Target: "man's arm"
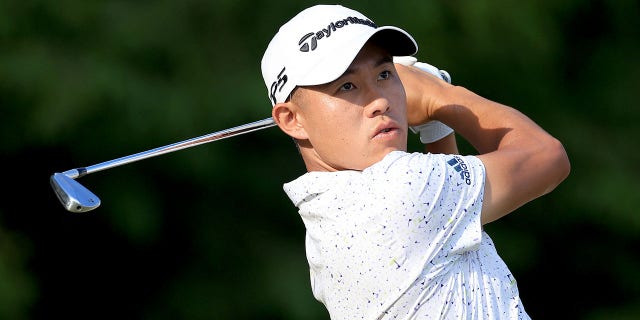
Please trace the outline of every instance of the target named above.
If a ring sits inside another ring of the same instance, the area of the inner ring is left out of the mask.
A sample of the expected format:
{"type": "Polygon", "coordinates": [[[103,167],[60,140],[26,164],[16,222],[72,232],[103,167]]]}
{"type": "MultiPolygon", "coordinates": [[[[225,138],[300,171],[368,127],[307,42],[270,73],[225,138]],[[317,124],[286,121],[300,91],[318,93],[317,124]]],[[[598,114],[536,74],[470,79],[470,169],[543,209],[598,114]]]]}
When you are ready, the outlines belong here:
{"type": "Polygon", "coordinates": [[[410,125],[424,123],[430,120],[438,120],[449,126],[469,142],[480,153],[479,157],[486,168],[486,176],[482,215],[482,223],[489,223],[513,211],[526,203],[551,191],[568,176],[570,169],[568,157],[561,143],[526,116],[515,109],[484,98],[462,87],[451,85],[415,68],[396,65],[407,94],[407,105],[410,125]]]}
{"type": "Polygon", "coordinates": [[[425,152],[428,152],[436,154],[457,154],[459,153],[455,136],[455,133],[452,133],[439,140],[429,143],[425,144],[425,152]]]}

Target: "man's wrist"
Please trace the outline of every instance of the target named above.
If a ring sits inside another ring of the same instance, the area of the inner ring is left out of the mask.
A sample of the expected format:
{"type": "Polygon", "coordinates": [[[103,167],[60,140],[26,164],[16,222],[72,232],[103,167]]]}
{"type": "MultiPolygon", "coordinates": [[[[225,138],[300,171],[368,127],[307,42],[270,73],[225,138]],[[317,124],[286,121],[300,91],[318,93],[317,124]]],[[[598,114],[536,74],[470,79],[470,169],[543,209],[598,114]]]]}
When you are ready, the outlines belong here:
{"type": "MultiPolygon", "coordinates": [[[[453,133],[454,130],[441,122],[439,121],[433,120],[421,125],[410,127],[411,131],[412,131],[420,136],[420,141],[424,144],[435,142],[453,133]]],[[[451,84],[451,78],[449,73],[434,66],[423,62],[418,62],[416,58],[411,56],[412,57],[394,57],[394,62],[409,66],[413,66],[431,74],[451,84]]]]}

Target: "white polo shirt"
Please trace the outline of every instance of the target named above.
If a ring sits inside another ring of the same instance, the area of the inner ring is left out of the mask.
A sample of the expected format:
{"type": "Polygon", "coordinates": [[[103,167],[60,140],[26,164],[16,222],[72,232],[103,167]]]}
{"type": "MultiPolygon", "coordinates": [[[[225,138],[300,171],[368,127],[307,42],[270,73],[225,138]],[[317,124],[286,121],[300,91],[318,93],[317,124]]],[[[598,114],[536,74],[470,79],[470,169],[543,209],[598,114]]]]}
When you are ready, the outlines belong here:
{"type": "Polygon", "coordinates": [[[490,238],[482,229],[480,218],[484,186],[484,167],[477,157],[467,156],[396,152],[390,153],[380,162],[362,171],[310,172],[283,186],[284,190],[298,209],[306,228],[306,253],[310,268],[311,283],[314,296],[325,305],[332,319],[529,319],[520,300],[515,280],[495,249],[490,238]]]}

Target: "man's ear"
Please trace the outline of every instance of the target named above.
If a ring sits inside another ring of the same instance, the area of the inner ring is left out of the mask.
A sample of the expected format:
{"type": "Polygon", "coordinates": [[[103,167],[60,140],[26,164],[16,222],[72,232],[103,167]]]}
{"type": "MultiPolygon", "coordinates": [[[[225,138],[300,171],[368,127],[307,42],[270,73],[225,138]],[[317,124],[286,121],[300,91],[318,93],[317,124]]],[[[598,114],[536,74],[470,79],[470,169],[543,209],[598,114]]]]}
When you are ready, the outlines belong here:
{"type": "Polygon", "coordinates": [[[299,108],[296,104],[289,101],[290,102],[279,103],[274,106],[272,110],[272,116],[275,122],[284,133],[298,140],[304,140],[308,139],[306,131],[300,120],[302,116],[299,108]]]}

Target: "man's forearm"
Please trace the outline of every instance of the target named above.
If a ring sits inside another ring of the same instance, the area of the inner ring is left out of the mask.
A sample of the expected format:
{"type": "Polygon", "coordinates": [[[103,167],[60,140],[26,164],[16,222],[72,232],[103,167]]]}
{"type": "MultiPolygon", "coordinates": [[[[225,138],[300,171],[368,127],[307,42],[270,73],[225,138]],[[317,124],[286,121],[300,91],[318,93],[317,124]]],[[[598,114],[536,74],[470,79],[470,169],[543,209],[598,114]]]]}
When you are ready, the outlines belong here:
{"type": "Polygon", "coordinates": [[[464,138],[481,154],[490,152],[513,145],[521,149],[529,145],[535,145],[537,140],[546,140],[550,138],[549,134],[525,115],[513,108],[490,100],[480,96],[462,87],[453,86],[445,89],[440,101],[443,101],[442,105],[434,106],[430,112],[430,118],[444,123],[451,127],[464,138]]]}
{"type": "Polygon", "coordinates": [[[452,133],[439,140],[426,144],[425,145],[425,152],[428,152],[436,154],[457,154],[459,153],[456,140],[455,133],[452,133]]]}

